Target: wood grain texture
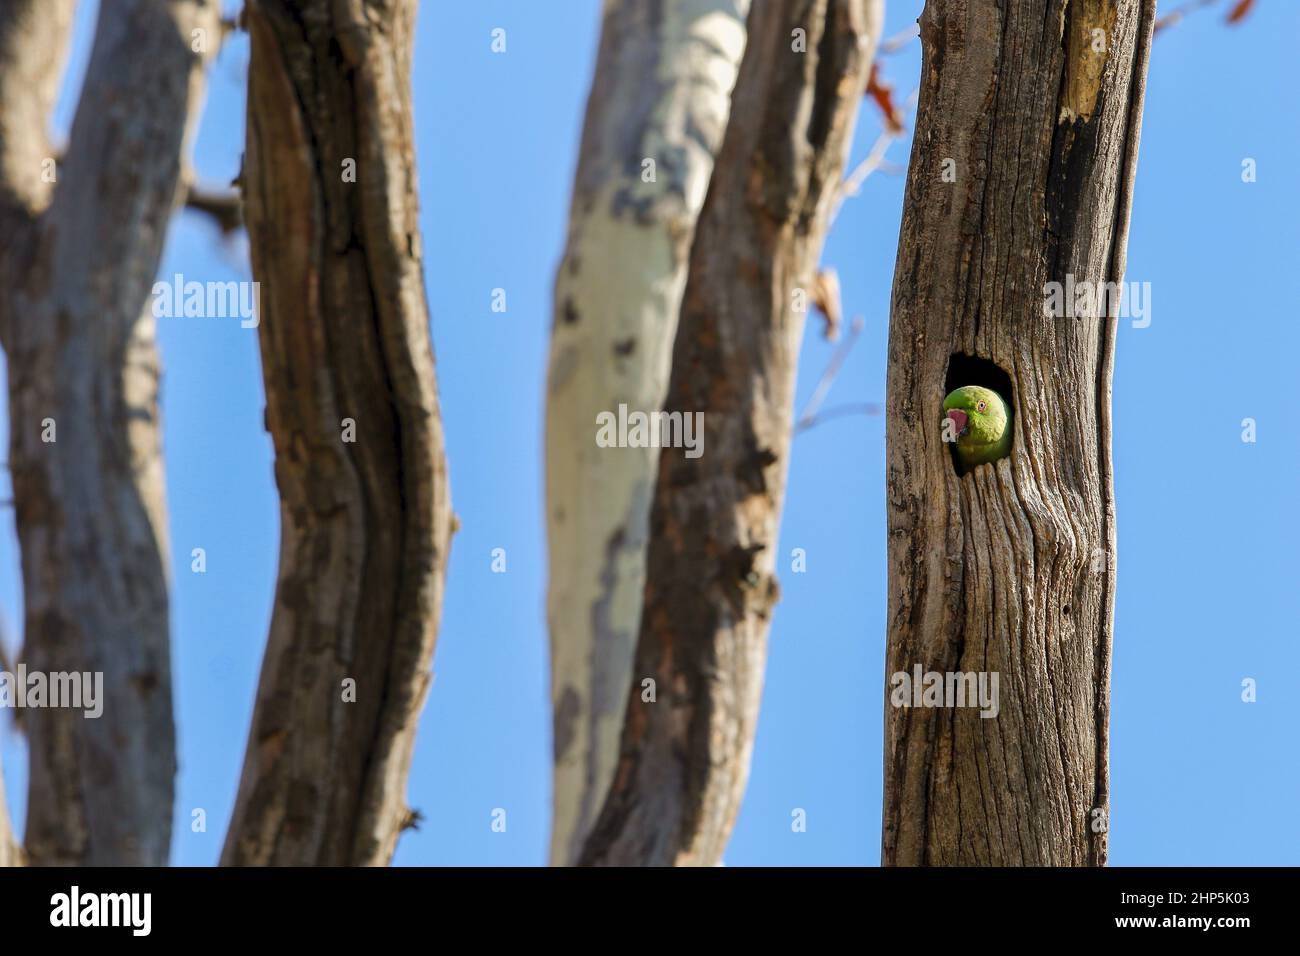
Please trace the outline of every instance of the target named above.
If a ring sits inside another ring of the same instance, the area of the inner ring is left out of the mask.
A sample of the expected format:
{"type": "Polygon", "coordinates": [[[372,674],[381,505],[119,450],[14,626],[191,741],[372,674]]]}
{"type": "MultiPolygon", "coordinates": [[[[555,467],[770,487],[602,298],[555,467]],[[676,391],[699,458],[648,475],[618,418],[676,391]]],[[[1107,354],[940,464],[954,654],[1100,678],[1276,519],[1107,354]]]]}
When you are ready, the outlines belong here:
{"type": "Polygon", "coordinates": [[[601,806],[617,763],[623,712],[640,617],[649,511],[658,458],[658,448],[601,448],[594,441],[596,416],[624,405],[643,412],[657,412],[663,403],[692,239],[730,107],[730,96],[744,46],[747,0],[622,0],[605,4],[599,52],[585,117],[564,256],[557,272],[547,392],[546,479],[549,560],[548,627],[550,633],[555,757],[551,862],[572,865],[601,806]]]}
{"type": "Polygon", "coordinates": [[[429,686],[453,521],[422,269],[410,83],[415,0],[253,0],[246,9],[252,43],[244,185],[254,276],[263,284],[259,339],[281,509],[280,564],[269,635],[239,793],[221,861],[228,865],[384,865],[410,818],[404,797],[416,726],[429,686]],[[343,681],[355,680],[355,702],[343,702],[343,681]],[[355,160],[355,182],[345,181],[345,160],[355,160]],[[355,422],[354,442],[345,441],[344,418],[355,422]]]}
{"type": "Polygon", "coordinates": [[[1106,317],[1044,318],[1045,286],[1070,274],[1092,282],[1121,280],[1154,0],[929,0],[920,22],[923,53],[921,92],[893,292],[887,402],[889,604],[886,676],[921,665],[926,671],[999,673],[1000,713],[987,720],[974,708],[895,708],[886,702],[883,862],[888,865],[1103,865],[1107,855],[1109,670],[1113,625],[1116,526],[1111,466],[1111,381],[1117,302],[1106,317]],[[940,433],[948,359],[956,352],[991,360],[1011,377],[1015,439],[1010,456],[958,478],[940,433]],[[945,159],[957,180],[944,181],[945,159]]]}
{"type": "Polygon", "coordinates": [[[58,47],[71,9],[61,2],[33,6],[9,0],[0,16],[27,8],[51,65],[41,65],[36,49],[0,65],[4,121],[0,121],[7,216],[27,215],[17,234],[7,233],[0,266],[6,280],[0,321],[9,365],[10,461],[22,562],[25,610],[23,659],[30,671],[103,672],[104,707],[98,720],[72,709],[34,709],[24,715],[30,758],[26,850],[32,864],[161,865],[168,860],[176,763],[168,631],[167,545],[157,392],[160,373],[149,300],[180,178],[189,122],[201,100],[205,53],[216,47],[219,12],[216,0],[104,0],[85,81],[57,184],[37,185],[50,154],[43,130],[57,82],[58,47]]]}
{"type": "Polygon", "coordinates": [[[672,447],[662,452],[651,517],[644,606],[617,771],[606,802],[580,857],[586,865],[714,865],[720,861],[746,784],[762,686],[767,632],[777,593],[775,552],[791,439],[793,388],[804,315],[795,309],[795,289],[810,290],[880,27],[882,5],[872,0],[792,0],[755,4],[728,126],[695,236],[665,409],[704,415],[703,455],[692,459],[672,447]],[[655,701],[642,698],[645,678],[655,680],[655,701]],[[801,30],[807,46],[795,48],[801,30]]]}

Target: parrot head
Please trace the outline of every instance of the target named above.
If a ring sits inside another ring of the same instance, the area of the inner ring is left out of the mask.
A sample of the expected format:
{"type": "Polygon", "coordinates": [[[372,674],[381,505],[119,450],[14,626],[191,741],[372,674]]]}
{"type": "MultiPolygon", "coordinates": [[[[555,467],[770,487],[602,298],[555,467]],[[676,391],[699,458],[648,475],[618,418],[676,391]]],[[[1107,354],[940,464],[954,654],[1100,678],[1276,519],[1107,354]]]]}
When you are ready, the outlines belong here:
{"type": "Polygon", "coordinates": [[[963,386],[951,392],[945,399],[943,405],[946,420],[951,423],[951,434],[956,436],[958,455],[967,467],[1005,457],[1009,449],[1011,432],[1009,407],[997,392],[982,386],[963,386]]]}

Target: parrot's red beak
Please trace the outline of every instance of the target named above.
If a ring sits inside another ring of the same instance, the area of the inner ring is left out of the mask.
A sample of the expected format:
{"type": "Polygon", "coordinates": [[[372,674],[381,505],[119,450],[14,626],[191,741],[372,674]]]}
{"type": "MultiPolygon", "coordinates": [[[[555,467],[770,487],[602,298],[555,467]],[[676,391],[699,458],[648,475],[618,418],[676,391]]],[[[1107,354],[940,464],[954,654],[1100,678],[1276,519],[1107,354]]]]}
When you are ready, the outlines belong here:
{"type": "Polygon", "coordinates": [[[959,409],[952,409],[947,412],[947,416],[954,424],[955,429],[958,436],[966,434],[968,424],[968,417],[967,413],[959,409]]]}

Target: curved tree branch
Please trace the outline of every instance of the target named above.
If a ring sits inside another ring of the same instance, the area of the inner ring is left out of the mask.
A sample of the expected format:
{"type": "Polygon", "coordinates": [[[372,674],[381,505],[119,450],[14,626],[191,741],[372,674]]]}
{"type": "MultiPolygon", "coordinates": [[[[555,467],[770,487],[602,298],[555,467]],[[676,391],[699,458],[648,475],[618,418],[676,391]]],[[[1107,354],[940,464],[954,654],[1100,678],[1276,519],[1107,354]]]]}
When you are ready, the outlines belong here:
{"type": "Polygon", "coordinates": [[[222,857],[226,865],[381,865],[389,862],[402,829],[414,821],[404,795],[418,718],[427,694],[453,522],[421,260],[410,79],[415,0],[256,0],[245,8],[251,36],[245,202],[254,277],[262,283],[263,317],[258,331],[281,510],[281,557],[270,629],[238,796],[222,857]]]}

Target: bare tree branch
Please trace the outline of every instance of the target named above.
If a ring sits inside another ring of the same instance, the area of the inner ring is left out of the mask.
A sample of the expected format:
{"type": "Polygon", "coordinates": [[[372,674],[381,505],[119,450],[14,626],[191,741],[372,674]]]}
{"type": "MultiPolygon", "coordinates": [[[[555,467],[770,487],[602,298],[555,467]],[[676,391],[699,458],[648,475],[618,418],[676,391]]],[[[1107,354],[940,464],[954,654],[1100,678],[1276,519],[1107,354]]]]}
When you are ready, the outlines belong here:
{"type": "Polygon", "coordinates": [[[249,135],[243,179],[253,273],[262,286],[263,313],[258,331],[281,510],[281,554],[272,618],[238,795],[221,859],[225,865],[384,865],[391,859],[400,833],[414,821],[404,795],[418,720],[428,690],[453,522],[421,257],[410,72],[416,0],[389,0],[381,22],[370,4],[314,0],[260,0],[246,8],[252,44],[248,96],[249,135]]]}
{"type": "Polygon", "coordinates": [[[184,201],[185,208],[201,213],[211,218],[224,236],[236,232],[243,227],[244,222],[241,197],[236,190],[219,191],[196,184],[191,184],[187,189],[184,201]]]}
{"type": "Polygon", "coordinates": [[[1172,9],[1157,18],[1154,29],[1157,32],[1177,24],[1190,14],[1221,3],[1223,0],[1186,0],[1188,1],[1172,9]]]}
{"type": "Polygon", "coordinates": [[[672,448],[662,453],[651,520],[644,607],[631,686],[627,692],[620,765],[580,861],[596,865],[715,865],[719,861],[735,820],[747,777],[763,677],[767,628],[776,598],[775,551],[790,446],[794,379],[804,316],[792,303],[793,289],[806,286],[816,268],[882,17],[879,0],[791,0],[755,4],[749,23],[751,35],[734,93],[734,105],[695,238],[665,410],[702,416],[706,453],[693,459],[672,448]],[[807,32],[806,52],[790,44],[800,29],[807,32]]]}
{"type": "MultiPolygon", "coordinates": [[[[46,162],[52,152],[47,127],[58,91],[76,0],[0,0],[0,346],[8,350],[13,342],[10,327],[16,313],[7,291],[28,268],[38,217],[46,210],[53,192],[53,169],[46,162]]],[[[0,867],[23,865],[25,856],[11,828],[0,766],[0,867]]],[[[0,635],[0,670],[11,672],[0,635]]]]}
{"type": "Polygon", "coordinates": [[[804,409],[797,418],[795,428],[796,434],[812,426],[818,411],[828,394],[844,362],[858,340],[865,325],[865,320],[858,315],[851,324],[849,334],[837,347],[804,409]]]}
{"type": "Polygon", "coordinates": [[[919,28],[918,24],[912,24],[882,42],[878,51],[877,56],[891,56],[903,50],[919,37],[919,28]]]}
{"type": "MultiPolygon", "coordinates": [[[[837,216],[840,208],[847,199],[857,195],[866,179],[875,172],[880,171],[885,167],[884,159],[890,145],[902,135],[903,130],[895,130],[886,123],[868,154],[843,181],[836,193],[832,215],[832,219],[837,216]]],[[[905,102],[908,111],[915,106],[919,88],[914,88],[905,102]]]]}
{"type": "MultiPolygon", "coordinates": [[[[46,206],[30,202],[30,241],[0,253],[7,282],[0,300],[9,365],[10,461],[24,585],[24,660],[32,670],[103,673],[103,717],[89,721],[72,709],[40,708],[25,715],[30,761],[26,850],[34,865],[162,865],[169,856],[175,765],[166,575],[167,557],[153,318],[147,305],[177,193],[188,126],[201,95],[206,51],[215,47],[218,5],[204,0],[105,0],[63,167],[59,167],[42,135],[56,79],[33,84],[21,59],[0,61],[1,117],[23,116],[21,134],[38,137],[36,147],[19,148],[7,129],[3,136],[5,194],[45,196],[46,206]]],[[[3,12],[32,16],[43,31],[62,16],[61,4],[6,0],[3,12]]],[[[57,62],[55,49],[29,51],[57,62]]]]}
{"type": "MultiPolygon", "coordinates": [[[[196,182],[192,171],[188,171],[183,177],[181,190],[183,195],[180,204],[181,208],[188,209],[210,217],[224,237],[243,228],[242,200],[237,189],[232,187],[224,190],[203,185],[196,182]]],[[[55,171],[63,170],[66,160],[62,151],[55,151],[53,157],[55,171]]]]}
{"type": "Polygon", "coordinates": [[[617,763],[624,694],[630,675],[641,608],[647,526],[658,448],[600,448],[593,439],[596,417],[625,405],[637,412],[657,413],[663,402],[692,239],[730,107],[730,94],[745,42],[745,16],[750,0],[666,0],[605,4],[596,69],[587,108],[564,257],[557,272],[546,406],[546,494],[549,571],[547,606],[550,633],[555,756],[551,861],[562,866],[573,863],[602,803],[617,763]]]}
{"type": "Polygon", "coordinates": [[[861,403],[851,403],[832,407],[813,416],[799,425],[796,429],[796,434],[801,434],[830,420],[844,417],[862,415],[875,417],[880,415],[883,407],[878,403],[863,402],[861,403]]]}

